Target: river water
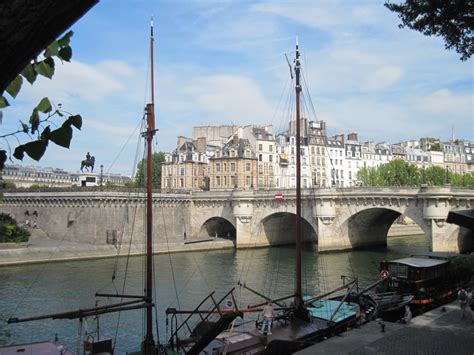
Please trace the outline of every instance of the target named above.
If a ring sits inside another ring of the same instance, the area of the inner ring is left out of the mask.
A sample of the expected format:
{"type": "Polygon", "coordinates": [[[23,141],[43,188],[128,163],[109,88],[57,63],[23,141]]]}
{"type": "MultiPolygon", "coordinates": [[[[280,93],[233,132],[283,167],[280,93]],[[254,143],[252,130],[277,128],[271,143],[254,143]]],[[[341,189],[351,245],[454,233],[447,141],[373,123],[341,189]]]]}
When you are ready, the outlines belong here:
{"type": "MultiPolygon", "coordinates": [[[[53,340],[56,333],[61,343],[76,351],[78,346],[79,320],[45,320],[8,325],[5,321],[10,317],[27,317],[95,306],[95,292],[143,294],[143,257],[128,258],[120,258],[4,267],[0,269],[0,345],[46,340],[53,340]],[[127,285],[122,292],[123,283],[127,285]]],[[[216,297],[222,296],[233,287],[237,287],[237,294],[243,306],[262,299],[243,291],[236,285],[240,281],[272,298],[291,294],[294,287],[294,247],[271,248],[181,253],[155,256],[156,298],[160,337],[163,341],[166,337],[165,309],[169,307],[193,308],[212,291],[216,289],[216,297]]],[[[372,250],[317,254],[309,248],[303,251],[303,292],[312,295],[328,290],[341,284],[341,275],[357,276],[362,287],[376,280],[380,261],[428,251],[428,242],[426,236],[390,237],[387,248],[372,250]]],[[[101,334],[116,338],[116,353],[121,354],[138,349],[143,335],[143,311],[137,310],[104,315],[99,318],[101,334]]],[[[96,329],[96,321],[90,319],[82,325],[82,335],[86,329],[91,332],[96,329]]],[[[101,298],[99,305],[119,301],[101,298]]]]}

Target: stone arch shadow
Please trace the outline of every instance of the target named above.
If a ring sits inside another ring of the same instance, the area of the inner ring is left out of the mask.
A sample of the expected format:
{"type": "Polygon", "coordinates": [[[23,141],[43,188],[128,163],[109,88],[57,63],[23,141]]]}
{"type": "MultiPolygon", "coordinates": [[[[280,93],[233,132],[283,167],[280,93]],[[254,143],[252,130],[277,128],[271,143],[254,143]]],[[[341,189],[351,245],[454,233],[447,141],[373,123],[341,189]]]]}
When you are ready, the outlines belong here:
{"type": "MultiPolygon", "coordinates": [[[[276,212],[265,217],[260,221],[257,232],[259,240],[267,240],[269,245],[288,245],[295,244],[296,218],[296,214],[287,212],[276,212]]],[[[302,243],[317,243],[317,233],[311,224],[303,217],[301,217],[302,239],[302,243]]]]}
{"type": "Polygon", "coordinates": [[[361,249],[373,247],[387,247],[387,235],[390,228],[395,221],[399,216],[404,215],[412,219],[423,231],[428,238],[430,234],[427,226],[422,219],[421,221],[415,216],[413,216],[408,213],[403,213],[389,208],[381,207],[376,207],[362,210],[351,216],[345,222],[347,229],[349,241],[353,249],[361,249]]]}
{"type": "Polygon", "coordinates": [[[221,238],[231,240],[235,243],[236,237],[236,228],[231,222],[226,219],[222,217],[213,217],[206,220],[202,225],[198,233],[198,237],[203,238],[221,238]]]}

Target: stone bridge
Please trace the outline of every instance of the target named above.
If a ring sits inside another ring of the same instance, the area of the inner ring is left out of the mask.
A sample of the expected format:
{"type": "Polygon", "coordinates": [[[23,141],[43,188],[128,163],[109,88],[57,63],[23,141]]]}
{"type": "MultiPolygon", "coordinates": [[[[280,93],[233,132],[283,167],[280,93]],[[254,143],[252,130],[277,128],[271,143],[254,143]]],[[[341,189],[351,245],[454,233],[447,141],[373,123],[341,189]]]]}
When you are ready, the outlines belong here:
{"type": "MultiPolygon", "coordinates": [[[[433,251],[465,252],[474,249],[474,238],[472,231],[445,222],[448,212],[452,210],[470,209],[474,200],[474,190],[445,187],[397,188],[364,188],[303,190],[302,195],[302,221],[304,241],[317,243],[319,251],[338,250],[386,245],[388,231],[395,220],[401,215],[409,217],[424,231],[433,251]]],[[[236,247],[255,247],[294,243],[295,215],[295,191],[281,190],[267,191],[197,192],[189,194],[154,194],[154,239],[156,243],[171,242],[191,242],[213,237],[233,239],[236,247]],[[275,193],[284,195],[282,200],[275,200],[275,193]]],[[[13,214],[18,221],[34,220],[51,240],[71,241],[96,245],[119,242],[132,244],[137,247],[143,244],[145,198],[143,194],[105,191],[79,191],[75,192],[18,192],[4,193],[0,206],[1,212],[13,214]]]]}

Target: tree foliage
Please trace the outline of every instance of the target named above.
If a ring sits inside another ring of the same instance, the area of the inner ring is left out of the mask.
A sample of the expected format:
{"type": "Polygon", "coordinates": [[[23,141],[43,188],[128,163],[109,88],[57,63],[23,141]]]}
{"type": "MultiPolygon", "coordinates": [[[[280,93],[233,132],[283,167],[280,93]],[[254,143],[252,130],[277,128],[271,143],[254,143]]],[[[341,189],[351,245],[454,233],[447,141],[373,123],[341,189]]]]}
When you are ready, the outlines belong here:
{"type": "Polygon", "coordinates": [[[13,219],[9,214],[0,213],[0,242],[8,242],[19,243],[28,241],[28,237],[30,236],[30,232],[27,230],[19,226],[18,225],[15,219],[13,219]]]}
{"type": "MultiPolygon", "coordinates": [[[[152,187],[155,189],[161,189],[162,164],[165,158],[165,154],[163,152],[153,153],[152,160],[153,158],[152,167],[153,165],[152,172],[152,187]]],[[[136,187],[145,187],[146,173],[146,159],[144,159],[138,163],[137,167],[137,171],[135,181],[136,187]]]]}
{"type": "Polygon", "coordinates": [[[473,17],[474,9],[474,1],[470,0],[407,0],[403,3],[397,4],[386,1],[385,6],[393,12],[397,13],[402,22],[399,26],[401,28],[407,27],[420,32],[428,36],[440,36],[444,38],[446,49],[454,49],[461,55],[460,59],[463,61],[467,60],[474,52],[474,41],[473,37],[474,21],[473,17]]]}
{"type": "MultiPolygon", "coordinates": [[[[8,147],[4,149],[0,149],[0,169],[3,169],[5,161],[13,157],[19,160],[23,159],[25,154],[38,161],[44,154],[49,143],[52,142],[62,147],[69,148],[73,133],[72,126],[80,130],[82,125],[82,117],[79,115],[73,115],[66,112],[61,109],[61,105],[54,106],[48,98],[44,97],[33,109],[29,118],[24,122],[20,120],[19,130],[1,136],[8,147]],[[16,137],[21,134],[27,135],[30,141],[24,144],[19,144],[12,153],[12,150],[9,138],[16,137]],[[55,122],[53,122],[53,118],[59,118],[63,120],[60,126],[55,122]]],[[[5,90],[12,100],[18,95],[25,80],[32,84],[34,83],[39,75],[52,79],[55,69],[55,58],[60,60],[70,62],[72,55],[72,50],[69,43],[74,32],[70,31],[59,39],[52,42],[44,51],[41,58],[36,58],[25,67],[19,75],[15,77],[5,90]]],[[[3,117],[3,109],[11,105],[8,100],[4,95],[3,91],[0,96],[0,121],[3,117]]]]}
{"type": "Polygon", "coordinates": [[[363,168],[358,171],[357,177],[363,186],[391,187],[394,186],[418,186],[421,184],[426,184],[432,186],[441,186],[448,183],[454,186],[465,186],[474,188],[474,176],[470,174],[457,174],[437,166],[431,166],[425,169],[419,168],[415,165],[400,159],[394,159],[388,163],[374,168],[363,168]]]}

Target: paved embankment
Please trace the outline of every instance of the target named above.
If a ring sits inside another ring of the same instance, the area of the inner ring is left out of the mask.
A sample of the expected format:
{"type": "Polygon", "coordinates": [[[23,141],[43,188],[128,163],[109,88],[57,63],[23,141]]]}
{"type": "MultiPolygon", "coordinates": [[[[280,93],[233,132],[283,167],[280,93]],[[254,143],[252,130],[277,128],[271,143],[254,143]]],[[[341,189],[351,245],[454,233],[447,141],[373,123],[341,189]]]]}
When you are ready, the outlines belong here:
{"type": "Polygon", "coordinates": [[[443,307],[446,311],[442,311],[443,306],[414,318],[410,324],[406,325],[397,323],[383,322],[386,332],[382,332],[380,323],[376,321],[369,322],[361,326],[296,353],[300,355],[321,354],[349,354],[354,355],[377,354],[391,355],[402,354],[406,355],[417,354],[435,355],[458,354],[474,355],[474,325],[470,311],[466,310],[466,318],[461,321],[461,312],[456,301],[443,307]]]}
{"type": "MultiPolygon", "coordinates": [[[[30,228],[32,234],[28,243],[20,245],[4,244],[0,244],[0,266],[45,262],[64,261],[99,258],[114,257],[117,255],[118,251],[116,247],[112,245],[81,243],[76,243],[69,241],[61,241],[50,239],[40,228],[36,229],[30,228]]],[[[188,238],[188,243],[180,242],[160,243],[154,244],[154,250],[156,254],[171,252],[181,252],[226,249],[235,247],[232,241],[223,239],[211,240],[188,238]]],[[[389,236],[413,235],[420,234],[420,230],[418,226],[414,225],[396,225],[391,228],[389,236]]],[[[144,248],[143,244],[134,244],[130,248],[130,255],[140,255],[144,254],[144,248]]],[[[128,245],[122,247],[119,255],[126,255],[128,251],[128,245]]]]}
{"type": "MultiPolygon", "coordinates": [[[[53,240],[34,234],[40,234],[40,230],[36,230],[30,239],[29,243],[20,247],[8,247],[0,248],[0,266],[35,263],[65,261],[114,257],[119,254],[124,256],[128,254],[129,246],[124,244],[120,250],[113,245],[94,245],[83,243],[77,243],[53,240]]],[[[154,252],[158,254],[172,252],[183,252],[224,249],[233,248],[234,244],[232,241],[220,239],[216,240],[202,240],[189,238],[193,243],[176,242],[170,243],[158,243],[154,244],[154,252]]],[[[130,255],[143,255],[145,251],[144,244],[133,244],[130,248],[130,255]]]]}

